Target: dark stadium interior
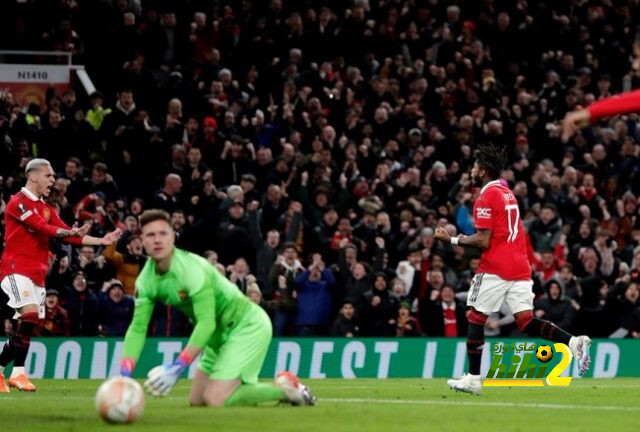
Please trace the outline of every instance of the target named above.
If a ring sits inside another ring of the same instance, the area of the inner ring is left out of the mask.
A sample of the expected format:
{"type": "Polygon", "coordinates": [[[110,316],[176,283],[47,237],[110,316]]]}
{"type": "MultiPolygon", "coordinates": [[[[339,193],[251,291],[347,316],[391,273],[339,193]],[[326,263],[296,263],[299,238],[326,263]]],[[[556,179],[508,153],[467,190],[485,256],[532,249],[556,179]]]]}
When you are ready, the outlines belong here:
{"type": "MultiPolygon", "coordinates": [[[[206,257],[271,315],[276,336],[466,336],[465,298],[480,255],[475,251],[433,240],[437,225],[465,235],[473,233],[472,204],[476,191],[468,176],[477,146],[489,143],[506,148],[509,160],[502,175],[516,196],[527,233],[536,295],[534,314],[579,335],[640,337],[640,119],[636,113],[599,122],[564,143],[560,140],[560,122],[567,112],[640,85],[640,42],[636,41],[640,12],[638,0],[586,1],[293,0],[237,1],[74,0],[0,1],[0,50],[72,51],[74,64],[83,64],[98,92],[89,95],[77,79],[65,93],[50,87],[44,105],[22,105],[0,84],[0,210],[24,184],[26,163],[35,156],[50,159],[58,179],[49,200],[67,223],[90,223],[92,235],[101,236],[119,226],[126,232],[117,247],[69,247],[53,241],[47,284],[47,315],[39,335],[123,336],[132,317],[134,281],[144,262],[137,220],[143,209],[160,208],[170,212],[178,246],[206,257]],[[326,268],[318,281],[300,276],[317,254],[326,268]]],[[[176,310],[158,304],[149,333],[158,336],[188,336],[191,326],[176,310]]],[[[489,316],[485,330],[486,336],[519,336],[509,309],[489,316]]],[[[13,331],[9,313],[4,313],[0,335],[13,331]]]]}

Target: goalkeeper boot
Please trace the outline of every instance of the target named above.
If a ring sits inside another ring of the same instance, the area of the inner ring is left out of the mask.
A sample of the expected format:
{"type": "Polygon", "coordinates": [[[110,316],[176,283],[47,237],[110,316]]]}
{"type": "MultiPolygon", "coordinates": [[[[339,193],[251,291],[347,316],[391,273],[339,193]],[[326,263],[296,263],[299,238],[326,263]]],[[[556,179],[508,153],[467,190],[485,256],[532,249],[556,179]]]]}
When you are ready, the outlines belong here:
{"type": "Polygon", "coordinates": [[[290,403],[295,406],[304,405],[315,405],[316,399],[312,394],[309,388],[301,383],[296,375],[290,372],[285,371],[278,374],[275,380],[275,385],[284,391],[286,398],[285,402],[290,403]]]}
{"type": "Polygon", "coordinates": [[[578,368],[578,375],[583,376],[589,368],[591,359],[590,360],[589,350],[592,342],[590,338],[586,336],[575,336],[570,339],[569,343],[569,347],[576,360],[578,368]]]}
{"type": "Polygon", "coordinates": [[[469,393],[476,395],[480,394],[482,387],[482,383],[480,375],[472,375],[467,373],[458,379],[453,379],[447,380],[447,383],[451,389],[458,391],[469,393]]]}
{"type": "Polygon", "coordinates": [[[25,374],[21,374],[16,376],[12,376],[9,380],[9,386],[16,388],[21,391],[35,392],[36,388],[34,384],[30,382],[25,374]]]}

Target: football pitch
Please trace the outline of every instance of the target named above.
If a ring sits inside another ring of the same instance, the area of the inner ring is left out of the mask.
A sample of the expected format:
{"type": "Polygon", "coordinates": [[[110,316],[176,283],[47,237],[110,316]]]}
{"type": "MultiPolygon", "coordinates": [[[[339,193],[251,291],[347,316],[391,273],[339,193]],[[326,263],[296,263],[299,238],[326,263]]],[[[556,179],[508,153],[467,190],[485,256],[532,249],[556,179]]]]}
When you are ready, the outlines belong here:
{"type": "Polygon", "coordinates": [[[0,394],[1,432],[28,431],[113,431],[121,428],[138,431],[305,431],[480,431],[491,430],[528,431],[593,431],[597,430],[640,431],[640,379],[618,378],[614,379],[574,379],[569,387],[539,387],[485,388],[481,396],[456,393],[448,389],[444,379],[362,379],[350,380],[340,379],[304,380],[319,399],[316,407],[264,406],[253,408],[193,408],[188,406],[189,381],[180,381],[168,398],[157,399],[147,396],[143,417],[132,425],[110,425],[103,422],[95,412],[93,398],[100,380],[37,380],[38,393],[20,393],[0,394]]]}

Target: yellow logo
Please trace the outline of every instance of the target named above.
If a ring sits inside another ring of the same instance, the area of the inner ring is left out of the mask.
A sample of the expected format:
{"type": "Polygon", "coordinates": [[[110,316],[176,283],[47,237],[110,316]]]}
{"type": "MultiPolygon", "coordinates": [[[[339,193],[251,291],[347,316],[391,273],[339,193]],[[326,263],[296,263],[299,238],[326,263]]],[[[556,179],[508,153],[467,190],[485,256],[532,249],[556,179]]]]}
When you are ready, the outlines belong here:
{"type": "Polygon", "coordinates": [[[536,353],[536,357],[539,361],[543,363],[547,363],[551,360],[553,356],[553,352],[550,346],[546,345],[542,345],[537,347],[536,353]]]}
{"type": "Polygon", "coordinates": [[[544,386],[544,383],[551,386],[568,386],[573,378],[560,376],[571,363],[573,356],[567,345],[556,342],[553,346],[522,343],[502,344],[494,343],[491,349],[493,356],[492,362],[482,386],[510,386],[544,386]],[[553,348],[560,359],[559,363],[553,365],[550,371],[546,370],[550,367],[549,363],[554,356],[553,348]],[[514,355],[508,359],[507,351],[514,351],[514,355]],[[502,363],[503,357],[510,363],[502,363]],[[535,363],[534,358],[538,360],[540,364],[535,363]]]}
{"type": "Polygon", "coordinates": [[[43,218],[48,221],[50,218],[50,210],[47,208],[45,208],[42,213],[43,218]]]}

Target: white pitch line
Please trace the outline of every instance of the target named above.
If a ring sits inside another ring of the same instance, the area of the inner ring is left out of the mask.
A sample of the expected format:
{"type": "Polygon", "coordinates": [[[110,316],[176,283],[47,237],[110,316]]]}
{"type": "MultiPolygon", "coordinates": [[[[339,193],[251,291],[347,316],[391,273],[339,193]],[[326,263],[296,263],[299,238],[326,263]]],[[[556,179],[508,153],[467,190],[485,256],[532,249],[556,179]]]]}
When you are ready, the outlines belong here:
{"type": "MultiPolygon", "coordinates": [[[[326,398],[320,397],[317,403],[329,402],[355,404],[381,404],[404,405],[458,406],[498,407],[501,408],[523,408],[546,409],[559,409],[609,411],[623,411],[640,413],[640,408],[622,406],[600,405],[599,406],[589,405],[555,404],[533,403],[501,402],[474,402],[455,400],[457,401],[429,400],[384,399],[362,398],[326,398]]],[[[40,396],[34,399],[41,400],[61,400],[84,401],[93,399],[93,396],[70,396],[58,397],[40,396]]],[[[33,399],[28,397],[5,396],[0,396],[0,401],[27,400],[33,399]]],[[[161,398],[163,400],[187,400],[186,396],[169,396],[161,398]]]]}
{"type": "Polygon", "coordinates": [[[507,407],[524,408],[564,409],[587,410],[620,411],[628,411],[640,413],[640,408],[604,405],[597,406],[587,405],[553,404],[529,403],[503,402],[478,402],[456,401],[428,400],[413,400],[391,399],[346,398],[319,398],[317,402],[322,403],[322,401],[346,403],[393,404],[439,405],[458,406],[470,406],[499,407],[503,408],[507,407]]]}

